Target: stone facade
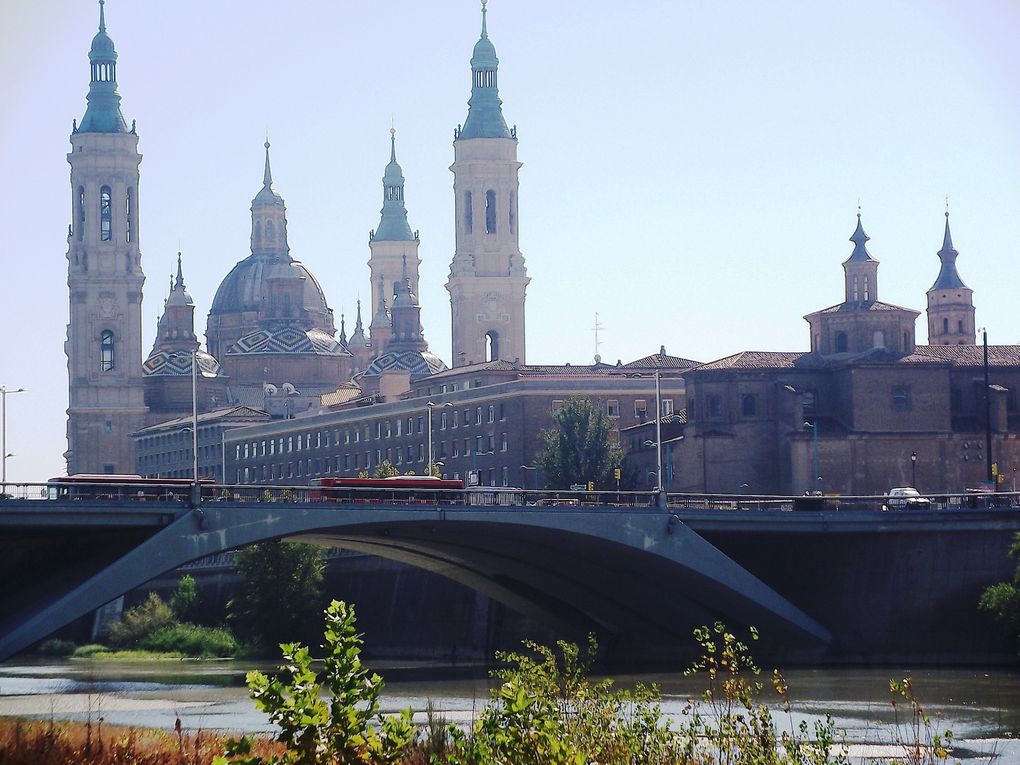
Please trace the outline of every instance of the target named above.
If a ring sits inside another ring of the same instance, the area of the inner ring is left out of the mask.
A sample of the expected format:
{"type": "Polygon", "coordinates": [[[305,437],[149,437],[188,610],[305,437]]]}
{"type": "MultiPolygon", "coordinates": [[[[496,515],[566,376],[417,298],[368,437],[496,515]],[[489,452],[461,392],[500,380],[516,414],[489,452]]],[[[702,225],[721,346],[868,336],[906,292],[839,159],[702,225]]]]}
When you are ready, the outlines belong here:
{"type": "MultiPolygon", "coordinates": [[[[421,380],[408,397],[366,406],[363,400],[330,412],[255,427],[226,436],[228,479],[250,484],[307,484],[322,476],[355,476],[362,471],[372,472],[385,459],[401,472],[426,473],[428,456],[428,402],[433,402],[432,421],[433,458],[445,476],[483,485],[532,488],[545,482],[534,466],[541,448],[540,431],[553,425],[553,411],[573,395],[595,401],[615,423],[614,438],[619,439],[620,431],[649,418],[655,407],[654,370],[643,360],[626,365],[560,366],[530,366],[500,361],[457,368],[421,380]]],[[[684,383],[679,373],[696,363],[667,356],[678,363],[662,372],[662,405],[679,410],[684,407],[684,383]]]]}

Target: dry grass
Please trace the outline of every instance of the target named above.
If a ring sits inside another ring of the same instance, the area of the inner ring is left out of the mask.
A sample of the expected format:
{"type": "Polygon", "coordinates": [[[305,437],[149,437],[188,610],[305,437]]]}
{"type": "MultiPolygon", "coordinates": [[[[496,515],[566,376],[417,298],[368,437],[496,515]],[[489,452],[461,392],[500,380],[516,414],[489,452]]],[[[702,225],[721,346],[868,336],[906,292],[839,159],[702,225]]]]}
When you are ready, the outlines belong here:
{"type": "MultiPolygon", "coordinates": [[[[89,723],[28,721],[4,719],[0,721],[0,765],[210,765],[214,756],[223,753],[227,736],[201,732],[142,730],[104,725],[100,722],[89,723]]],[[[284,753],[282,745],[265,738],[253,738],[252,753],[267,758],[284,753]]]]}

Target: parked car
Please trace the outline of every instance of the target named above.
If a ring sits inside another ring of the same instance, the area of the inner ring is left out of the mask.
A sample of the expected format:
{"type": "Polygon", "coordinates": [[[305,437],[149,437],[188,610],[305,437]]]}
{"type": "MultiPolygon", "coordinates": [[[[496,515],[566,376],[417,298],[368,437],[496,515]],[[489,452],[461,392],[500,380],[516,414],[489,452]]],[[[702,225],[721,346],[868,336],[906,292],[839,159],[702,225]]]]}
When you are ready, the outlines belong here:
{"type": "Polygon", "coordinates": [[[928,509],[931,504],[930,499],[921,496],[915,488],[911,487],[898,487],[889,489],[883,510],[912,509],[928,509]]]}

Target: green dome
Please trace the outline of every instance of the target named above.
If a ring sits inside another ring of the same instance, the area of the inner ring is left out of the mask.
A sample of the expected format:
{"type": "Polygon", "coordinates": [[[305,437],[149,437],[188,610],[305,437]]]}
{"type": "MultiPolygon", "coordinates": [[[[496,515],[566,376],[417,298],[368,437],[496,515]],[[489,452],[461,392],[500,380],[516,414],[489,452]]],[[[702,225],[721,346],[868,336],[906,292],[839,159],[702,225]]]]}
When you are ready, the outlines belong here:
{"type": "Polygon", "coordinates": [[[116,61],[117,55],[112,39],[104,29],[97,33],[93,39],[89,54],[90,61],[116,61]]]}

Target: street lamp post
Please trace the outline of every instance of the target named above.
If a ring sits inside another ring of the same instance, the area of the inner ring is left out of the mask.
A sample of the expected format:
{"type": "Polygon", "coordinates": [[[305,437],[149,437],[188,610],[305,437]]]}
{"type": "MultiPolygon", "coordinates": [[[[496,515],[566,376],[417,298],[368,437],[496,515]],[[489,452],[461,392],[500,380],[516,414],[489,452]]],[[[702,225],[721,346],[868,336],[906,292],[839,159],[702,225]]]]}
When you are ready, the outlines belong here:
{"type": "Polygon", "coordinates": [[[0,428],[2,432],[2,446],[0,446],[0,451],[2,466],[0,481],[0,485],[5,485],[7,481],[7,473],[6,469],[7,459],[14,455],[7,451],[7,435],[6,398],[8,394],[17,394],[25,391],[24,387],[11,390],[0,384],[0,421],[2,421],[0,428]]]}
{"type": "Polygon", "coordinates": [[[986,481],[996,488],[994,482],[991,428],[991,407],[989,391],[990,384],[989,379],[988,346],[986,329],[982,328],[983,351],[984,395],[985,423],[986,449],[986,481]]]}
{"type": "Polygon", "coordinates": [[[191,491],[191,505],[195,508],[199,507],[201,495],[200,490],[198,466],[198,424],[197,401],[197,386],[198,370],[197,349],[193,349],[188,353],[177,351],[170,354],[178,357],[185,356],[190,356],[192,385],[191,395],[192,401],[192,423],[191,427],[192,437],[192,459],[193,481],[191,491]]]}
{"type": "Polygon", "coordinates": [[[917,488],[916,475],[917,453],[915,450],[911,455],[911,466],[912,474],[911,487],[917,488]]]}
{"type": "Polygon", "coordinates": [[[664,496],[663,479],[661,425],[662,414],[661,397],[661,372],[657,368],[655,372],[656,414],[656,435],[657,479],[657,499],[659,504],[663,504],[664,496]]]}
{"type": "Polygon", "coordinates": [[[813,474],[811,491],[815,492],[820,490],[820,481],[821,481],[819,461],[819,452],[817,426],[817,421],[813,422],[809,422],[805,421],[804,427],[810,427],[812,431],[813,452],[812,459],[812,466],[813,474]]]}
{"type": "Polygon", "coordinates": [[[454,406],[451,402],[446,402],[442,404],[437,404],[431,401],[426,402],[427,412],[427,428],[428,450],[428,458],[427,475],[432,476],[434,464],[433,457],[433,437],[432,410],[435,406],[448,407],[454,406]]]}

